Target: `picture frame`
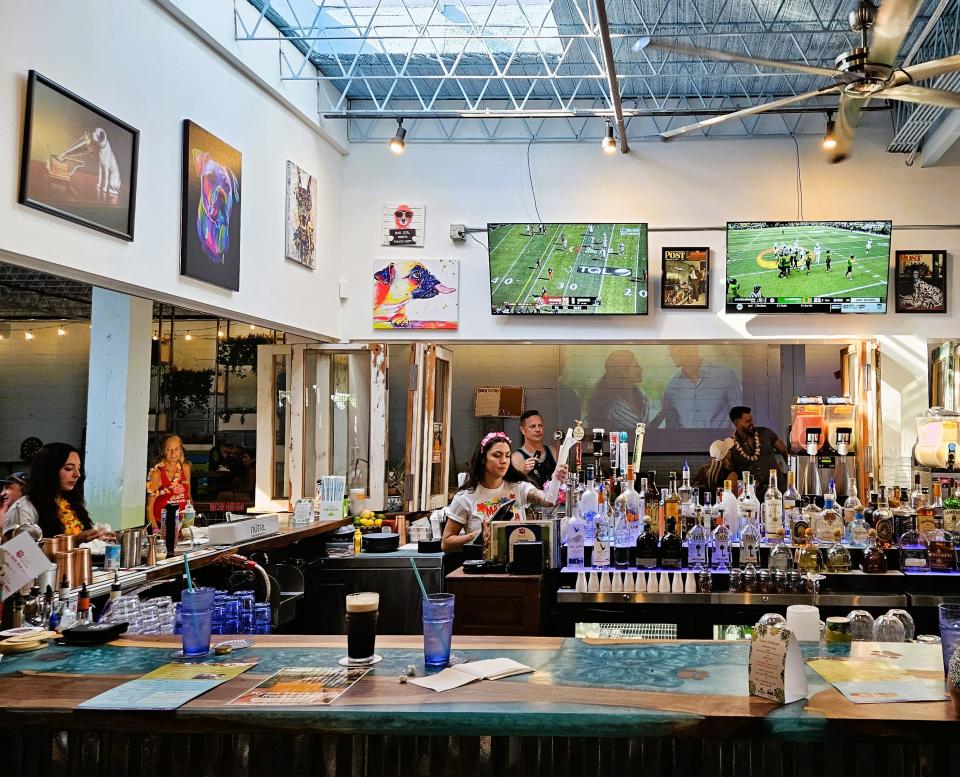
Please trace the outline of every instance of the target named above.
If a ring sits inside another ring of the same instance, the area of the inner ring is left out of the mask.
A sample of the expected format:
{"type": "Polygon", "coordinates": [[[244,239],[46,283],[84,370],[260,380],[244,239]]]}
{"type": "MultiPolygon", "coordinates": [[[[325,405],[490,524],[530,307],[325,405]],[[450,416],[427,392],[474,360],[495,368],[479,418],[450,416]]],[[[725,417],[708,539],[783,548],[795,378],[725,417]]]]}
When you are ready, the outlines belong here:
{"type": "Polygon", "coordinates": [[[242,181],[242,153],[189,119],[183,120],[183,156],[181,206],[181,275],[193,278],[233,291],[239,291],[241,247],[242,181]]]}
{"type": "Polygon", "coordinates": [[[710,284],[710,247],[662,247],[661,288],[661,309],[709,310],[710,304],[709,288],[710,284]]]}
{"type": "Polygon", "coordinates": [[[134,241],[134,232],[140,131],[34,70],[30,70],[28,76],[18,198],[20,204],[128,241],[134,241]]]}
{"type": "Polygon", "coordinates": [[[311,270],[316,269],[318,222],[318,188],[317,177],[312,175],[292,161],[287,160],[286,165],[285,216],[285,258],[311,270]]]}
{"type": "Polygon", "coordinates": [[[372,276],[373,307],[372,312],[372,325],[374,329],[432,329],[457,330],[459,320],[459,259],[410,260],[392,259],[381,259],[374,262],[372,276]]]}
{"type": "Polygon", "coordinates": [[[898,250],[895,255],[894,286],[896,313],[946,314],[948,293],[947,284],[947,254],[945,250],[898,250]]]}

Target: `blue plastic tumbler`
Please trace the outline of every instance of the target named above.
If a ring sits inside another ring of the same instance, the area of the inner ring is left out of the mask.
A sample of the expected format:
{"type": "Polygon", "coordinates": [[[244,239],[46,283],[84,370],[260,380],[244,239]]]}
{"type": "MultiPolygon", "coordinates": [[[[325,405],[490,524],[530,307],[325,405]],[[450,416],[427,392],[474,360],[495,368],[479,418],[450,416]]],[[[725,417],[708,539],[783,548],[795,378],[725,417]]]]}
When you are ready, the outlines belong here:
{"type": "Polygon", "coordinates": [[[427,667],[445,667],[449,662],[454,614],[454,595],[446,593],[430,594],[427,598],[422,600],[423,610],[424,661],[427,667]]]}

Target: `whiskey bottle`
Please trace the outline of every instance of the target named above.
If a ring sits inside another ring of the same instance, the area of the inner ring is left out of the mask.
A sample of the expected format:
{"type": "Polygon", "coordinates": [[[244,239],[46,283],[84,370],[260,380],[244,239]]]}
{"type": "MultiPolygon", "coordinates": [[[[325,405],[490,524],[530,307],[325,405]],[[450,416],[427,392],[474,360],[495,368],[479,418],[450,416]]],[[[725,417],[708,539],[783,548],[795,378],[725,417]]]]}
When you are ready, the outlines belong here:
{"type": "Polygon", "coordinates": [[[683,550],[682,541],[676,533],[677,519],[669,515],[666,519],[666,526],[664,534],[660,542],[660,564],[663,569],[679,569],[683,567],[683,550]]]}
{"type": "Polygon", "coordinates": [[[927,558],[927,548],[914,524],[910,521],[901,535],[899,541],[900,568],[904,571],[917,572],[924,572],[929,571],[929,564],[927,558]]]}
{"type": "Polygon", "coordinates": [[[881,485],[880,487],[877,507],[873,516],[873,527],[876,532],[877,543],[882,551],[893,546],[894,542],[894,525],[893,516],[887,504],[885,485],[881,485]]]}
{"type": "Polygon", "coordinates": [[[681,504],[680,497],[677,490],[677,480],[675,471],[670,473],[668,491],[663,495],[664,535],[666,530],[666,523],[672,518],[674,522],[674,527],[680,525],[681,517],[681,504]]]}
{"type": "Polygon", "coordinates": [[[832,543],[826,553],[826,567],[828,572],[838,573],[849,572],[851,568],[851,556],[849,550],[842,544],[842,533],[839,526],[835,531],[832,543]]]}
{"type": "Polygon", "coordinates": [[[960,529],[960,483],[955,483],[953,488],[944,500],[943,519],[943,527],[945,531],[953,535],[955,543],[960,529]]]}
{"type": "Polygon", "coordinates": [[[659,562],[659,545],[657,536],[653,529],[651,519],[648,515],[643,518],[643,530],[637,541],[635,554],[636,560],[636,564],[639,569],[653,569],[657,567],[659,562]]]}
{"type": "Polygon", "coordinates": [[[956,551],[953,536],[942,529],[936,528],[921,536],[926,545],[929,568],[931,572],[945,572],[955,569],[956,551]]]}
{"type": "Polygon", "coordinates": [[[916,514],[911,505],[908,490],[902,487],[898,487],[893,490],[897,495],[896,500],[897,504],[895,506],[891,501],[891,510],[894,520],[894,536],[899,538],[909,527],[917,528],[916,521],[916,514]]]}
{"type": "Polygon", "coordinates": [[[868,532],[868,546],[864,552],[861,567],[863,572],[868,573],[885,573],[887,569],[886,559],[882,549],[877,545],[877,534],[875,529],[871,528],[868,532]]]}
{"type": "Polygon", "coordinates": [[[807,506],[801,497],[794,512],[794,518],[790,528],[791,541],[796,545],[804,544],[805,536],[806,529],[811,527],[811,516],[819,513],[816,507],[815,502],[811,501],[812,510],[807,506]]]}
{"type": "Polygon", "coordinates": [[[916,508],[916,522],[917,530],[921,536],[932,531],[936,528],[935,513],[934,508],[928,502],[925,497],[921,494],[918,505],[916,508]]]}

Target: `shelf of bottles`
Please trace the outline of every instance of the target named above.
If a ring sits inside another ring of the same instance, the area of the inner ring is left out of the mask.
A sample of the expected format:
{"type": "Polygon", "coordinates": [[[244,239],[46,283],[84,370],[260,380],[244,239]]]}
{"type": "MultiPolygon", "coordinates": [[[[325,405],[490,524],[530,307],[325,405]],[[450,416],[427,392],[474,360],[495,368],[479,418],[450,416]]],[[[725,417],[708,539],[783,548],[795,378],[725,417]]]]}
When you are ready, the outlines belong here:
{"type": "Polygon", "coordinates": [[[768,593],[785,592],[779,578],[825,573],[836,576],[858,571],[872,576],[900,569],[909,575],[957,574],[957,540],[960,535],[960,488],[952,488],[944,498],[940,481],[934,481],[927,493],[916,476],[912,493],[906,488],[875,487],[871,476],[867,504],[860,502],[854,477],[848,480],[845,499],[839,504],[832,479],[824,494],[802,497],[795,487],[793,472],[788,473],[786,491],[779,491],[776,470],[771,470],[762,503],[749,472],[744,472],[739,495],[733,493],[729,479],[717,493],[715,503],[707,492],[701,505],[685,464],[679,487],[676,474],[670,472],[669,485],[659,490],[654,471],[635,479],[632,467],[606,481],[596,481],[593,467],[587,467],[585,484],[570,483],[572,514],[566,529],[566,571],[659,570],[675,571],[700,569],[733,577],[756,578],[768,593]]]}

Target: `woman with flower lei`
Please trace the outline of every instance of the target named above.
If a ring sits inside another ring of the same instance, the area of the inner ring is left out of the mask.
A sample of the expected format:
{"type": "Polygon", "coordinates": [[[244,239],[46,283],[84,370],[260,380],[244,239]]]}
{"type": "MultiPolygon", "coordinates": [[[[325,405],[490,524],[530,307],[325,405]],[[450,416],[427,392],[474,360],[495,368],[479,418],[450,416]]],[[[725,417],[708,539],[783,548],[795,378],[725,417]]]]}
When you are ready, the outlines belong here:
{"type": "Polygon", "coordinates": [[[182,441],[177,435],[169,435],[161,441],[162,459],[150,469],[146,486],[147,498],[147,519],[153,532],[159,531],[164,507],[169,503],[183,505],[190,501],[190,484],[191,468],[189,463],[184,460],[182,441]]]}

